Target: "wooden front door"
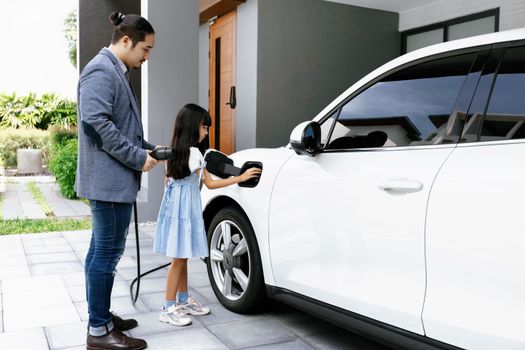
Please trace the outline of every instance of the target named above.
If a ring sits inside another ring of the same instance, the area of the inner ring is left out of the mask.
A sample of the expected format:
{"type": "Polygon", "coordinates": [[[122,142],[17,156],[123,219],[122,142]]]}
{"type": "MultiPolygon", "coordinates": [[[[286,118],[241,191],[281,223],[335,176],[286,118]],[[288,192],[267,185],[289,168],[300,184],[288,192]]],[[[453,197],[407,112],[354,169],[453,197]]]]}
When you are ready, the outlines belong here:
{"type": "Polygon", "coordinates": [[[210,27],[210,41],[209,45],[210,49],[210,58],[209,65],[210,69],[209,82],[209,104],[210,114],[212,118],[212,124],[209,135],[210,141],[210,147],[217,149],[226,154],[235,153],[235,77],[236,67],[235,63],[236,53],[236,11],[232,11],[216,20],[210,27]]]}

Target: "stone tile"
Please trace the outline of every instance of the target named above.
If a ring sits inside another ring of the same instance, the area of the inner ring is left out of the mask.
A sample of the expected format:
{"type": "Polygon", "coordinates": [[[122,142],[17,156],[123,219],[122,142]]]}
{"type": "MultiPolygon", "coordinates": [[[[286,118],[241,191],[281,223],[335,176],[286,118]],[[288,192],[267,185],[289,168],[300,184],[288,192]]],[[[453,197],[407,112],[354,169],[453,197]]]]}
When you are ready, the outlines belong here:
{"type": "Polygon", "coordinates": [[[21,206],[25,216],[25,218],[32,219],[43,219],[47,217],[43,210],[38,203],[34,202],[27,201],[25,200],[21,200],[20,206],[21,206]]]}
{"type": "Polygon", "coordinates": [[[85,216],[87,217],[91,216],[91,211],[89,206],[81,201],[77,200],[68,200],[68,203],[70,206],[75,212],[77,216],[85,216]]]}
{"type": "Polygon", "coordinates": [[[196,260],[192,259],[188,261],[188,271],[190,275],[197,274],[207,273],[207,270],[206,263],[200,260],[201,259],[196,260]]]}
{"type": "Polygon", "coordinates": [[[202,287],[194,288],[191,285],[190,288],[191,289],[195,290],[198,294],[202,296],[210,303],[219,303],[219,301],[215,295],[211,286],[202,287]]]}
{"type": "MultiPolygon", "coordinates": [[[[142,313],[151,312],[144,304],[141,300],[137,300],[136,304],[133,305],[129,296],[124,296],[122,297],[112,297],[111,302],[111,310],[115,312],[120,315],[124,315],[142,313]]],[[[87,302],[83,301],[84,302],[75,302],[74,304],[82,320],[88,320],[88,311],[87,302]]]]}
{"type": "Polygon", "coordinates": [[[19,235],[7,235],[5,236],[0,236],[0,258],[7,256],[19,255],[26,255],[19,235]]]}
{"type": "Polygon", "coordinates": [[[20,219],[24,219],[25,215],[23,209],[21,205],[18,201],[11,200],[7,200],[4,196],[2,212],[2,216],[4,220],[20,219]]]}
{"type": "Polygon", "coordinates": [[[77,215],[77,214],[66,202],[62,201],[48,201],[48,202],[54,213],[56,217],[72,217],[77,215]]]}
{"type": "MultiPolygon", "coordinates": [[[[21,266],[12,266],[0,267],[0,279],[14,278],[19,277],[29,277],[30,275],[30,271],[28,267],[29,266],[25,264],[21,266]]],[[[4,257],[0,257],[1,260],[4,257]]]]}
{"type": "Polygon", "coordinates": [[[85,251],[89,250],[90,242],[88,241],[73,241],[75,242],[71,242],[70,245],[75,251],[85,251]]]}
{"type": "Polygon", "coordinates": [[[2,293],[3,295],[2,288],[2,280],[0,280],[0,333],[4,332],[3,327],[3,302],[2,293]]]}
{"type": "Polygon", "coordinates": [[[331,330],[339,329],[337,326],[319,319],[280,303],[275,303],[272,310],[267,313],[269,317],[275,320],[294,333],[303,338],[307,336],[331,330]]]}
{"type": "Polygon", "coordinates": [[[138,300],[142,301],[150,311],[159,311],[165,300],[165,292],[158,292],[156,293],[139,293],[139,297],[138,300]]]}
{"type": "Polygon", "coordinates": [[[61,238],[63,237],[62,233],[58,231],[53,231],[55,232],[47,232],[29,233],[21,235],[20,236],[20,237],[22,241],[26,241],[36,239],[40,239],[47,238],[45,239],[56,238],[61,238]]]}
{"type": "MultiPolygon", "coordinates": [[[[70,286],[67,289],[71,298],[73,302],[79,302],[86,301],[86,291],[85,284],[80,285],[70,286]]],[[[129,287],[127,283],[123,281],[116,281],[113,286],[112,293],[112,297],[120,297],[124,296],[129,297],[130,295],[129,287]]]]}
{"type": "MultiPolygon", "coordinates": [[[[137,276],[137,268],[117,268],[117,274],[124,280],[129,281],[135,279],[137,276]]],[[[141,278],[141,280],[153,278],[158,278],[160,277],[165,278],[167,273],[167,268],[164,268],[149,274],[141,278]]],[[[141,274],[149,270],[158,266],[145,266],[141,264],[141,274]]]]}
{"type": "Polygon", "coordinates": [[[62,262],[79,261],[79,257],[73,252],[63,252],[61,253],[37,254],[27,255],[27,260],[29,264],[42,264],[49,263],[62,262]]]}
{"type": "Polygon", "coordinates": [[[193,350],[226,350],[229,348],[204,328],[191,325],[183,328],[183,331],[175,331],[147,336],[145,338],[148,344],[148,349],[157,350],[172,350],[176,349],[193,350]]]}
{"type": "Polygon", "coordinates": [[[57,275],[52,276],[41,276],[35,277],[17,278],[5,279],[2,283],[2,289],[4,294],[14,294],[19,293],[28,292],[51,291],[61,289],[65,286],[61,278],[57,275]]]}
{"type": "Polygon", "coordinates": [[[384,346],[376,343],[340,328],[337,329],[317,334],[304,338],[306,341],[319,350],[334,350],[338,349],[359,350],[365,349],[370,350],[389,350],[390,348],[384,346]]]}
{"type": "Polygon", "coordinates": [[[144,294],[148,293],[163,292],[166,290],[166,278],[164,277],[158,277],[156,278],[145,278],[140,280],[140,294],[144,293],[144,294]]]}
{"type": "Polygon", "coordinates": [[[68,244],[56,245],[49,246],[44,244],[45,245],[41,245],[25,246],[26,255],[27,254],[29,255],[36,254],[57,253],[62,252],[71,252],[73,251],[72,247],[68,244]]]}
{"type": "MultiPolygon", "coordinates": [[[[141,265],[156,266],[164,265],[171,262],[171,259],[167,257],[160,255],[153,254],[151,255],[142,255],[142,251],[140,259],[141,265]]],[[[129,254],[124,254],[125,257],[132,260],[134,265],[132,266],[136,266],[136,254],[131,255],[129,254]]]]}
{"type": "Polygon", "coordinates": [[[85,285],[76,285],[78,286],[73,286],[67,287],[67,289],[71,299],[74,303],[77,302],[85,302],[86,300],[86,289],[85,285]]]}
{"type": "Polygon", "coordinates": [[[69,347],[80,346],[85,346],[86,340],[87,321],[82,322],[78,322],[60,325],[52,326],[45,327],[45,333],[47,337],[50,349],[60,349],[69,347]]]}
{"type": "Polygon", "coordinates": [[[85,285],[85,274],[82,270],[77,272],[66,273],[60,274],[60,275],[66,287],[81,285],[85,285]]]}
{"type": "Polygon", "coordinates": [[[83,271],[83,265],[78,261],[76,262],[63,262],[42,264],[30,265],[29,267],[31,275],[34,276],[45,275],[60,274],[79,271],[83,271]]]}
{"type": "Polygon", "coordinates": [[[293,340],[295,341],[281,343],[277,343],[265,345],[243,348],[243,350],[280,350],[284,349],[289,350],[314,350],[316,349],[306,342],[302,340],[293,340]]]}
{"type": "Polygon", "coordinates": [[[195,273],[193,274],[188,274],[188,285],[193,287],[196,288],[208,286],[210,285],[209,279],[207,273],[195,273]]]}
{"type": "MultiPolygon", "coordinates": [[[[160,322],[158,319],[160,311],[156,311],[152,312],[132,315],[126,315],[126,318],[130,317],[136,319],[139,325],[139,326],[129,331],[132,337],[144,338],[145,337],[152,334],[167,333],[173,332],[181,330],[182,332],[190,328],[186,327],[179,327],[170,325],[166,323],[160,322]]],[[[201,326],[198,322],[196,326],[201,326]]]]}
{"type": "Polygon", "coordinates": [[[190,295],[200,303],[205,305],[217,303],[218,302],[215,298],[210,300],[205,296],[201,294],[195,289],[190,286],[189,289],[189,291],[190,295]]]}
{"type": "Polygon", "coordinates": [[[118,263],[117,268],[117,269],[126,268],[136,268],[137,263],[134,258],[124,255],[123,255],[118,263]]]}
{"type": "Polygon", "coordinates": [[[125,281],[115,281],[113,286],[112,293],[112,297],[130,297],[130,293],[129,284],[125,281]]]}
{"type": "MultiPolygon", "coordinates": [[[[141,258],[148,256],[154,256],[159,255],[153,251],[153,244],[141,244],[139,248],[140,248],[140,254],[141,258]]],[[[135,257],[136,257],[136,248],[137,247],[134,246],[130,247],[126,247],[124,254],[128,256],[135,257]]]]}
{"type": "Polygon", "coordinates": [[[16,281],[10,285],[8,282],[3,294],[4,312],[4,329],[8,331],[59,324],[80,321],[72,302],[62,281],[59,279],[60,284],[54,283],[55,279],[49,278],[49,284],[42,284],[43,279],[37,279],[34,284],[34,289],[27,290],[30,284],[27,280],[32,279],[30,278],[25,281],[16,281]],[[31,318],[26,316],[31,314],[31,318]]]}
{"type": "MultiPolygon", "coordinates": [[[[208,326],[208,329],[220,339],[224,344],[233,349],[238,349],[253,346],[257,346],[267,344],[287,342],[295,339],[294,335],[282,327],[276,322],[266,318],[247,321],[233,322],[223,324],[208,326]],[[257,328],[257,332],[252,331],[257,328]]],[[[201,317],[201,322],[205,318],[201,317]]]]}
{"type": "Polygon", "coordinates": [[[23,265],[27,265],[26,255],[20,254],[19,255],[15,255],[5,256],[0,257],[0,268],[5,267],[10,267],[23,265]]]}
{"type": "Polygon", "coordinates": [[[31,329],[1,333],[0,334],[0,349],[22,349],[41,350],[49,350],[48,345],[46,337],[43,328],[35,328],[31,329]],[[23,346],[21,346],[22,340],[23,342],[23,346]]]}
{"type": "Polygon", "coordinates": [[[75,242],[87,242],[89,243],[91,239],[91,234],[92,234],[91,230],[83,230],[79,231],[67,231],[62,233],[63,237],[70,243],[75,242]]]}
{"type": "Polygon", "coordinates": [[[19,279],[13,283],[9,280],[4,281],[3,302],[4,313],[7,315],[13,313],[37,314],[39,308],[44,308],[50,306],[72,305],[69,295],[61,279],[57,275],[47,279],[47,284],[44,279],[36,279],[31,288],[30,283],[33,278],[19,279]]]}
{"type": "Polygon", "coordinates": [[[243,315],[232,312],[226,309],[220,304],[208,304],[207,306],[211,309],[211,313],[208,315],[200,317],[199,320],[204,326],[213,326],[221,324],[232,324],[236,321],[250,321],[265,320],[269,320],[268,316],[262,315],[243,315]]]}

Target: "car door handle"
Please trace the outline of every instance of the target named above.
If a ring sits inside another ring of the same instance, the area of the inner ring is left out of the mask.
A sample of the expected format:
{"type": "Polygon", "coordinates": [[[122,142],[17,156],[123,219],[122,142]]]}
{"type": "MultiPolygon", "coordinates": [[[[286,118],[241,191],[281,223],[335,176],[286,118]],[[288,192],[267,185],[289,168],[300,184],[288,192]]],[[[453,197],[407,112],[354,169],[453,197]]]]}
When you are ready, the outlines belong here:
{"type": "Polygon", "coordinates": [[[378,189],[389,192],[389,191],[393,192],[397,192],[410,193],[421,191],[423,189],[423,185],[421,182],[412,180],[404,179],[392,179],[384,182],[378,185],[378,189]]]}

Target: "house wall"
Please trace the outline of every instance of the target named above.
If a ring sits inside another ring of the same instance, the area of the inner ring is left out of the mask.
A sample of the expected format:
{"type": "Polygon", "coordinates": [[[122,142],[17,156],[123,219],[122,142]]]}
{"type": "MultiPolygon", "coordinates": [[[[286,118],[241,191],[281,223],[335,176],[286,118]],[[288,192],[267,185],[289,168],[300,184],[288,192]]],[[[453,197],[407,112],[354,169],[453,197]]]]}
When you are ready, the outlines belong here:
{"type": "Polygon", "coordinates": [[[356,81],[367,73],[400,54],[400,36],[398,30],[398,13],[370,9],[317,0],[265,0],[258,2],[257,88],[256,147],[274,147],[288,144],[290,132],[296,124],[311,119],[331,101],[356,81]]]}
{"type": "Polygon", "coordinates": [[[206,109],[210,108],[209,107],[209,98],[208,94],[209,80],[209,59],[208,55],[209,49],[209,26],[207,22],[199,27],[199,70],[199,105],[206,109]]]}
{"type": "Polygon", "coordinates": [[[238,151],[256,146],[257,99],[257,83],[258,79],[257,72],[258,48],[257,50],[258,22],[258,0],[249,0],[237,8],[237,55],[236,62],[237,66],[236,87],[237,100],[235,125],[236,141],[236,147],[238,151]]]}
{"type": "MultiPolygon", "coordinates": [[[[79,36],[78,49],[79,71],[81,71],[98,52],[104,47],[109,46],[113,30],[113,26],[109,21],[109,16],[111,12],[118,11],[127,14],[131,13],[140,14],[141,12],[140,0],[121,1],[117,0],[79,0],[79,23],[78,34],[79,36]]],[[[130,81],[141,103],[141,75],[140,70],[133,70],[130,74],[130,81]]]]}
{"type": "Polygon", "coordinates": [[[500,9],[500,31],[517,28],[525,27],[525,1],[520,0],[443,0],[409,10],[400,12],[399,27],[399,31],[404,31],[425,26],[430,24],[437,23],[499,7],[500,9]]]}
{"type": "MultiPolygon", "coordinates": [[[[152,24],[156,32],[154,49],[152,50],[150,59],[143,68],[142,82],[143,86],[143,96],[142,117],[147,140],[155,144],[169,145],[172,135],[175,118],[177,113],[186,103],[198,103],[198,55],[199,47],[198,2],[193,0],[142,0],[142,13],[152,24]]],[[[151,172],[143,174],[142,183],[142,188],[137,201],[139,206],[139,221],[145,221],[156,220],[163,192],[163,181],[164,169],[163,165],[159,165],[151,172]]]]}

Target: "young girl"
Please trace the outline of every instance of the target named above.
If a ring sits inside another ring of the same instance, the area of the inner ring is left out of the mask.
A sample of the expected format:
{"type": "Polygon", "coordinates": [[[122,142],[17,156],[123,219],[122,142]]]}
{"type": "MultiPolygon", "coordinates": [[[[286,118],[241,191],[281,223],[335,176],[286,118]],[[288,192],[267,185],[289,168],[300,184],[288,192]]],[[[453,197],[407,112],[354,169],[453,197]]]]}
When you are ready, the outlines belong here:
{"type": "Polygon", "coordinates": [[[188,295],[188,282],[187,259],[191,257],[208,257],[208,249],[205,229],[203,220],[200,195],[200,185],[201,179],[208,188],[219,188],[248,180],[260,174],[260,169],[255,168],[249,169],[241,175],[215,181],[204,168],[204,159],[197,146],[201,146],[208,133],[208,129],[211,124],[211,118],[207,111],[195,104],[187,104],[179,112],[176,118],[171,145],[175,150],[175,159],[167,161],[167,181],[157,221],[154,251],[173,258],[167,276],[166,299],[159,317],[159,321],[178,326],[185,326],[192,322],[188,315],[205,315],[209,313],[210,309],[200,304],[194,299],[188,295]]]}

